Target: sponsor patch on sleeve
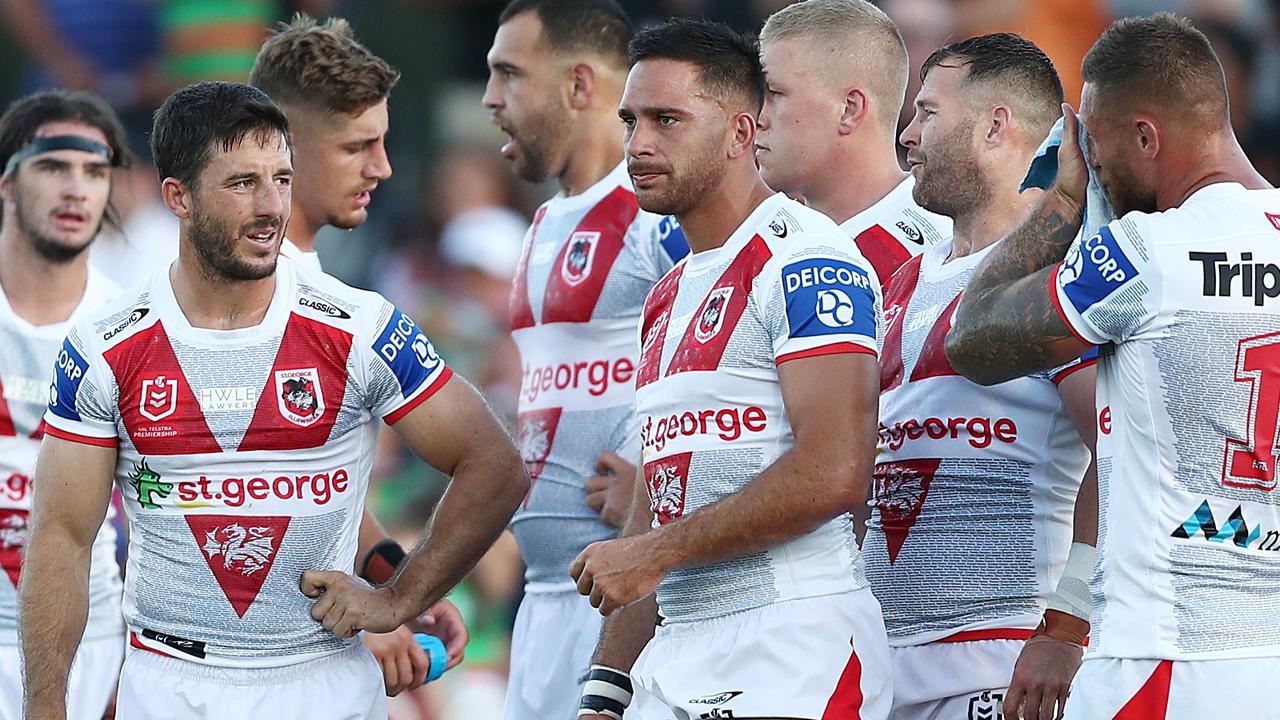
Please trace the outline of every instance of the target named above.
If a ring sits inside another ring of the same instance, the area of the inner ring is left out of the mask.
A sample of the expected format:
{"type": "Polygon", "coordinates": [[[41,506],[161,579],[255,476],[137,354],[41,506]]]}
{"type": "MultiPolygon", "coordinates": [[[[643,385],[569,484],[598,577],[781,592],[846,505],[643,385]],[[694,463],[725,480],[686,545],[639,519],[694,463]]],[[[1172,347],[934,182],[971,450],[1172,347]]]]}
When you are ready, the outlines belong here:
{"type": "Polygon", "coordinates": [[[388,366],[399,383],[403,397],[408,398],[439,369],[443,362],[430,341],[412,319],[395,307],[391,316],[373,345],[374,351],[388,366]]]}
{"type": "Polygon", "coordinates": [[[55,362],[53,382],[50,389],[49,410],[57,416],[78,422],[82,419],[76,409],[76,401],[79,389],[88,369],[88,363],[68,337],[60,349],[55,362]]]}
{"type": "Polygon", "coordinates": [[[849,262],[832,258],[811,258],[791,263],[782,269],[782,278],[790,338],[856,334],[876,338],[874,282],[866,271],[849,262]]]}
{"type": "Polygon", "coordinates": [[[1137,275],[1137,270],[1127,257],[1109,227],[1103,227],[1100,232],[1072,246],[1059,269],[1058,282],[1063,288],[1065,294],[1077,311],[1083,313],[1105,300],[1137,275]]]}
{"type": "Polygon", "coordinates": [[[677,220],[672,216],[664,216],[659,222],[656,229],[658,239],[665,252],[673,263],[682,259],[689,251],[688,243],[683,231],[677,220]]]}

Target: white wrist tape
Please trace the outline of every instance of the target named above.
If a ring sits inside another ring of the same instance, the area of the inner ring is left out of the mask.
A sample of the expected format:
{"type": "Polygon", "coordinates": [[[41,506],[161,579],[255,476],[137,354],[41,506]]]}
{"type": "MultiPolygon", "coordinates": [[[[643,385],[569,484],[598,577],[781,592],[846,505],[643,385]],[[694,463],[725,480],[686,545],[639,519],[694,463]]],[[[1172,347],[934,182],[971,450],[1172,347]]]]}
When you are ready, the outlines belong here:
{"type": "Polygon", "coordinates": [[[623,713],[630,703],[633,695],[633,688],[628,674],[620,670],[601,665],[592,665],[588,677],[583,689],[578,716],[595,714],[604,715],[615,720],[622,720],[623,713]]]}
{"type": "Polygon", "coordinates": [[[1092,596],[1088,585],[1094,563],[1096,551],[1093,546],[1078,542],[1072,543],[1064,569],[1056,590],[1049,598],[1048,608],[1074,616],[1088,622],[1093,609],[1092,596]]]}

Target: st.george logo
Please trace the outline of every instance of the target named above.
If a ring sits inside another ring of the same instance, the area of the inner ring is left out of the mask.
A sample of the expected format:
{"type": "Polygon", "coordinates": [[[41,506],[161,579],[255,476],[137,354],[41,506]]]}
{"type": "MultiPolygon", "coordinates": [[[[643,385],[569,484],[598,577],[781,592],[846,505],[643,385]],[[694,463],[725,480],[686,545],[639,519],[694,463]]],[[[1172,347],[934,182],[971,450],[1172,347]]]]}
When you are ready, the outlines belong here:
{"type": "Polygon", "coordinates": [[[561,269],[561,274],[564,281],[572,286],[578,285],[590,274],[596,249],[599,243],[600,232],[577,231],[571,234],[561,269]]]}
{"type": "Polygon", "coordinates": [[[718,334],[722,328],[728,304],[733,292],[733,286],[716,288],[709,295],[698,318],[694,334],[697,341],[701,343],[706,343],[718,334]]]}
{"type": "Polygon", "coordinates": [[[325,406],[317,368],[276,371],[274,375],[279,412],[287,421],[302,427],[307,427],[317,422],[324,414],[325,406]]]}
{"type": "Polygon", "coordinates": [[[139,411],[142,417],[154,422],[160,421],[176,412],[178,380],[162,374],[142,381],[139,411]]]}

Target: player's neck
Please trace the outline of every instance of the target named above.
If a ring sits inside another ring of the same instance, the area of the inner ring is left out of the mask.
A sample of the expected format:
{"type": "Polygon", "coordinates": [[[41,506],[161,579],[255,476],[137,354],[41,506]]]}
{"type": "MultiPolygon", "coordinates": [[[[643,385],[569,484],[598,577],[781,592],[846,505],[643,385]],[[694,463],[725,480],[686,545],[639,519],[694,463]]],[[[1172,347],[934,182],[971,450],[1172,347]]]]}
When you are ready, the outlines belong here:
{"type": "Polygon", "coordinates": [[[231,330],[259,325],[269,309],[276,285],[276,272],[259,280],[230,280],[206,269],[192,246],[184,241],[180,247],[178,261],[171,266],[169,276],[177,303],[191,326],[195,328],[219,330],[231,330]]]}
{"type": "Polygon", "coordinates": [[[309,222],[304,212],[295,200],[292,205],[290,220],[286,229],[286,238],[302,252],[313,252],[315,248],[316,237],[322,225],[309,222]]]}
{"type": "Polygon", "coordinates": [[[889,194],[907,178],[908,174],[901,169],[895,153],[890,148],[876,157],[858,157],[844,158],[824,164],[824,177],[813,183],[805,198],[807,204],[840,224],[870,208],[889,194]],[[849,173],[849,168],[859,168],[858,172],[849,173]]]}
{"type": "Polygon", "coordinates": [[[987,203],[971,211],[959,214],[953,218],[953,230],[952,249],[948,261],[976,253],[996,243],[1020,225],[1030,213],[1043,194],[1042,190],[1032,189],[1019,193],[1013,188],[1000,192],[995,192],[987,203]]]}
{"type": "Polygon", "coordinates": [[[749,173],[731,171],[696,207],[687,212],[678,214],[677,217],[692,252],[697,253],[721,247],[759,205],[774,193],[765,183],[752,164],[749,173]]]}
{"type": "Polygon", "coordinates": [[[1192,161],[1187,167],[1164,173],[1164,177],[1173,180],[1158,191],[1156,197],[1157,210],[1162,211],[1179,206],[1196,192],[1211,184],[1224,183],[1239,183],[1247,189],[1269,189],[1273,187],[1253,166],[1238,143],[1233,132],[1227,137],[1200,141],[1217,144],[1209,152],[1199,156],[1192,156],[1192,161]]]}
{"type": "Polygon", "coordinates": [[[68,262],[59,263],[51,261],[39,254],[22,232],[15,221],[0,226],[0,283],[9,304],[18,317],[35,326],[53,324],[67,320],[83,298],[88,276],[88,250],[68,262]]]}
{"type": "Polygon", "coordinates": [[[563,194],[570,197],[580,194],[604,178],[620,164],[624,157],[620,133],[614,128],[604,133],[605,128],[593,128],[594,132],[587,133],[580,143],[576,143],[566,162],[564,170],[558,178],[563,194]]]}

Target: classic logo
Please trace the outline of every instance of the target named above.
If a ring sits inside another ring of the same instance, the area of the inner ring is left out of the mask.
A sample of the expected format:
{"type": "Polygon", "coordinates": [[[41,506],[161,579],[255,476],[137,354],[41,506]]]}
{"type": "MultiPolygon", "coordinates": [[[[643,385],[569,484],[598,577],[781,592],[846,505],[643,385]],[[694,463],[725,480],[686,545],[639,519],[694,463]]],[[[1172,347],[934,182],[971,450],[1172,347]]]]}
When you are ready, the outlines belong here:
{"type": "Polygon", "coordinates": [[[286,516],[266,516],[250,517],[227,515],[187,515],[186,520],[211,571],[237,615],[243,617],[258,595],[276,557],[291,519],[286,516]]]}
{"type": "Polygon", "coordinates": [[[162,374],[142,381],[139,411],[142,417],[155,422],[160,421],[176,412],[178,381],[162,374]]]}
{"type": "Polygon", "coordinates": [[[276,371],[274,375],[279,412],[284,418],[292,423],[302,427],[308,427],[320,420],[324,413],[325,405],[318,372],[316,368],[297,369],[276,371]]]}
{"type": "Polygon", "coordinates": [[[298,301],[299,306],[307,307],[334,318],[343,319],[350,319],[351,315],[343,309],[325,301],[302,296],[298,301]]]}
{"type": "Polygon", "coordinates": [[[133,310],[127,318],[103,334],[103,340],[107,341],[122,331],[143,318],[149,313],[149,308],[141,307],[133,310]]]}
{"type": "Polygon", "coordinates": [[[1005,720],[1002,711],[1003,693],[990,691],[983,691],[982,693],[972,696],[969,701],[968,714],[968,720],[1005,720]]]}
{"type": "Polygon", "coordinates": [[[709,295],[698,318],[694,335],[696,340],[701,343],[706,343],[716,336],[723,327],[725,311],[734,290],[732,286],[716,288],[709,295]]]}
{"type": "Polygon", "coordinates": [[[686,489],[691,453],[682,453],[659,460],[645,463],[644,468],[645,478],[652,511],[658,524],[662,525],[682,516],[685,508],[686,489]]]}
{"type": "Polygon", "coordinates": [[[906,235],[909,240],[917,244],[922,244],[923,240],[922,233],[913,224],[900,220],[895,223],[898,228],[906,235]]]}
{"type": "Polygon", "coordinates": [[[727,691],[722,693],[691,699],[687,702],[690,704],[720,705],[742,694],[742,691],[727,691]]]}
{"type": "Polygon", "coordinates": [[[0,509],[0,564],[8,575],[15,588],[19,586],[24,551],[29,538],[28,523],[28,510],[0,509]]]}
{"type": "Polygon", "coordinates": [[[780,239],[786,238],[789,232],[788,224],[781,218],[776,218],[768,223],[769,230],[777,237],[780,239]]]}
{"type": "Polygon", "coordinates": [[[596,250],[601,236],[599,232],[589,231],[578,231],[571,234],[568,243],[568,250],[565,254],[561,269],[561,275],[565,282],[572,286],[578,285],[590,274],[596,250]]]}
{"type": "Polygon", "coordinates": [[[127,477],[129,483],[136,493],[137,500],[141,507],[147,509],[159,509],[160,505],[155,502],[154,496],[158,494],[162,499],[169,496],[173,488],[173,483],[163,482],[160,475],[148,467],[146,459],[142,458],[139,464],[134,466],[133,470],[127,477]]]}

